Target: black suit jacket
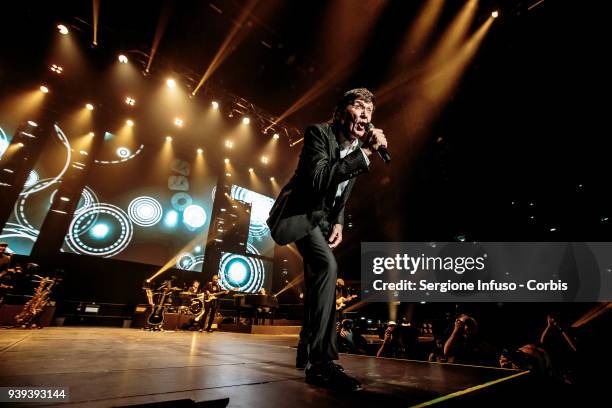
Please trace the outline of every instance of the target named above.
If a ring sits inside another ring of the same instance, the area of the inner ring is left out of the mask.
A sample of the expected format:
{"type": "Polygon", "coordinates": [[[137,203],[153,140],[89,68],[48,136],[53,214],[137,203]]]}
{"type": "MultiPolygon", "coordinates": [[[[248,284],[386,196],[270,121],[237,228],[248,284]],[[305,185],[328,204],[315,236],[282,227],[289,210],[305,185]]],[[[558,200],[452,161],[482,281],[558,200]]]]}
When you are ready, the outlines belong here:
{"type": "Polygon", "coordinates": [[[344,224],[344,208],[357,176],[368,170],[368,164],[359,148],[340,159],[340,147],[337,140],[338,129],[333,124],[326,123],[309,126],[304,133],[304,143],[295,174],[283,188],[272,208],[267,222],[274,240],[280,245],[285,245],[302,238],[318,225],[321,220],[325,219],[331,224],[344,224]],[[350,180],[339,200],[334,203],[338,184],[346,180],[350,180]]]}

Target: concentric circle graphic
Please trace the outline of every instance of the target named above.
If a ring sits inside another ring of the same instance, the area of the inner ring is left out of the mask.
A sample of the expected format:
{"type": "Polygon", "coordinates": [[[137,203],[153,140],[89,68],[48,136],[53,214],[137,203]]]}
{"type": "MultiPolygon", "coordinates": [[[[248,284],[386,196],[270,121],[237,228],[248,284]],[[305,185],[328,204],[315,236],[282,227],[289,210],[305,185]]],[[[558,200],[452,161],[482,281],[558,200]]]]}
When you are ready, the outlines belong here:
{"type": "Polygon", "coordinates": [[[131,151],[126,147],[119,147],[116,151],[117,156],[123,159],[130,157],[131,153],[131,151]]]}
{"type": "Polygon", "coordinates": [[[196,271],[201,271],[201,265],[203,264],[204,256],[202,255],[194,255],[190,253],[186,252],[181,254],[177,257],[176,264],[176,268],[185,270],[196,271]]]}
{"type": "Polygon", "coordinates": [[[223,253],[219,267],[220,285],[226,290],[237,290],[243,292],[248,292],[253,293],[259,291],[263,285],[265,273],[263,263],[260,259],[248,257],[242,255],[227,253],[223,253]]]}
{"type": "Polygon", "coordinates": [[[171,199],[171,203],[172,207],[178,211],[182,211],[192,204],[193,200],[191,196],[187,193],[183,192],[179,192],[175,194],[174,194],[171,199]]]}
{"type": "Polygon", "coordinates": [[[100,203],[91,206],[77,215],[72,219],[66,241],[66,243],[74,253],[106,257],[111,257],[123,251],[129,244],[133,235],[133,226],[131,221],[127,214],[120,208],[107,203],[100,203]],[[92,223],[92,218],[96,219],[92,223]]]}
{"type": "Polygon", "coordinates": [[[150,227],[156,225],[161,220],[163,211],[160,203],[154,198],[147,196],[140,196],[131,201],[128,207],[128,215],[131,221],[135,224],[144,227],[150,227]]]}

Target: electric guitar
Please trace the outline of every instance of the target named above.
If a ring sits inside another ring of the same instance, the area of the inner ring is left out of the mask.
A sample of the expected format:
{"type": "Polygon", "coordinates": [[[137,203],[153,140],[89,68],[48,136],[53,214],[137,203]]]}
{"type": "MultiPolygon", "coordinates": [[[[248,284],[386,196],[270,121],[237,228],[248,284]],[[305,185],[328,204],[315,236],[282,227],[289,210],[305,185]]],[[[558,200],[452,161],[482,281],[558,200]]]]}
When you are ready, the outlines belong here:
{"type": "Polygon", "coordinates": [[[204,298],[204,302],[207,303],[211,302],[211,301],[215,300],[219,297],[223,295],[227,294],[231,292],[230,290],[226,290],[224,291],[216,292],[213,294],[205,294],[204,298]]]}
{"type": "Polygon", "coordinates": [[[340,310],[346,306],[346,303],[350,302],[353,299],[357,297],[357,295],[355,294],[344,297],[340,297],[336,299],[336,310],[340,310]]]}

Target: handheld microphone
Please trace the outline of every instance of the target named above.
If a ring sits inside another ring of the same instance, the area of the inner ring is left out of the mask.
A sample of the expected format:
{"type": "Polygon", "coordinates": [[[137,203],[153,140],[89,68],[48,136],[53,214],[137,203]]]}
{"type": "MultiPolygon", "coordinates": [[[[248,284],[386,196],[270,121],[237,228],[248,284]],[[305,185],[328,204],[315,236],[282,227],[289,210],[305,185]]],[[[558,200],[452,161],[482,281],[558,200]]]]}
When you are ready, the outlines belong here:
{"type": "MultiPolygon", "coordinates": [[[[388,164],[391,160],[391,157],[386,147],[382,146],[378,147],[377,152],[383,161],[388,164]]],[[[371,122],[366,125],[366,132],[369,132],[375,128],[373,124],[371,122]]]]}

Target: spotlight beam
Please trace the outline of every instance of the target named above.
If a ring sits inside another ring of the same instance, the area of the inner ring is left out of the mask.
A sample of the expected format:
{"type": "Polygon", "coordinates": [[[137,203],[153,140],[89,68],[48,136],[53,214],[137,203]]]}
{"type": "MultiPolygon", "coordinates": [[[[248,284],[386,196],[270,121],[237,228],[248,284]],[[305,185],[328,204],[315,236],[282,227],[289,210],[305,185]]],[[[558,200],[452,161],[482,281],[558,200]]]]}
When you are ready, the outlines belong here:
{"type": "Polygon", "coordinates": [[[97,31],[98,27],[99,11],[100,0],[93,0],[93,44],[97,46],[97,31]]]}
{"type": "Polygon", "coordinates": [[[234,24],[232,29],[223,42],[217,52],[208,68],[206,70],[198,84],[192,93],[195,96],[200,88],[212,75],[221,64],[232,52],[236,48],[238,41],[233,44],[232,43],[243,26],[247,18],[251,13],[251,12],[259,1],[260,0],[250,0],[243,9],[238,19],[234,24]],[[229,47],[231,43],[234,47],[229,47]]]}
{"type": "Polygon", "coordinates": [[[167,24],[172,13],[172,2],[166,1],[163,7],[159,17],[157,26],[153,41],[151,50],[145,71],[146,73],[150,73],[150,68],[162,38],[165,32],[167,24]]]}
{"type": "Polygon", "coordinates": [[[264,130],[267,131],[314,100],[320,97],[334,85],[339,83],[347,77],[352,70],[354,62],[358,59],[363,50],[361,46],[371,32],[386,3],[381,1],[359,2],[345,1],[341,2],[329,2],[329,8],[326,13],[326,17],[322,25],[329,28],[324,34],[321,45],[324,49],[324,61],[326,72],[308,91],[299,98],[264,130]],[[358,26],[353,23],[359,21],[358,26]],[[337,58],[340,54],[344,58],[337,58]]]}

